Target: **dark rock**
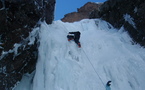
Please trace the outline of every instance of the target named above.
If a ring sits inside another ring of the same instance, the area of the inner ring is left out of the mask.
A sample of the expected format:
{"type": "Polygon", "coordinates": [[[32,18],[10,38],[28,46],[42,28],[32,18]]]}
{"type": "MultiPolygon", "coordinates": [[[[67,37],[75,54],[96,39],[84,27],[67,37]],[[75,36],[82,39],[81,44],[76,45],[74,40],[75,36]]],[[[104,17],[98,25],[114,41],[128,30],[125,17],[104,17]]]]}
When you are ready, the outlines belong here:
{"type": "Polygon", "coordinates": [[[39,26],[38,22],[41,20],[43,21],[45,20],[47,24],[51,24],[53,20],[54,14],[55,0],[1,0],[0,3],[0,49],[0,90],[11,90],[17,82],[21,80],[22,76],[26,73],[30,73],[35,70],[35,67],[38,55],[37,56],[38,52],[37,46],[38,48],[38,44],[37,37],[34,44],[31,45],[30,46],[28,37],[31,31],[35,28],[39,26]],[[21,45],[19,46],[17,52],[17,56],[14,50],[16,44],[17,44],[21,45]]]}
{"type": "Polygon", "coordinates": [[[124,27],[129,33],[129,35],[134,39],[132,40],[136,42],[134,43],[139,43],[141,45],[145,46],[145,31],[144,27],[145,23],[145,11],[144,13],[145,7],[145,1],[143,0],[132,0],[134,1],[130,0],[109,0],[105,2],[103,3],[105,4],[101,5],[100,10],[99,12],[96,12],[96,16],[92,17],[95,18],[103,18],[101,19],[105,20],[110,23],[116,28],[120,28],[120,27],[124,26],[124,27]],[[132,18],[132,20],[135,24],[135,26],[134,26],[129,23],[124,18],[125,15],[130,15],[130,18],[132,18]]]}
{"type": "Polygon", "coordinates": [[[87,19],[90,18],[90,13],[92,18],[93,17],[93,13],[91,14],[92,11],[98,11],[99,6],[100,8],[101,2],[100,4],[89,2],[87,3],[83,6],[81,8],[77,9],[77,12],[73,12],[65,15],[64,18],[60,19],[64,22],[70,22],[79,21],[83,19],[87,19]]]}

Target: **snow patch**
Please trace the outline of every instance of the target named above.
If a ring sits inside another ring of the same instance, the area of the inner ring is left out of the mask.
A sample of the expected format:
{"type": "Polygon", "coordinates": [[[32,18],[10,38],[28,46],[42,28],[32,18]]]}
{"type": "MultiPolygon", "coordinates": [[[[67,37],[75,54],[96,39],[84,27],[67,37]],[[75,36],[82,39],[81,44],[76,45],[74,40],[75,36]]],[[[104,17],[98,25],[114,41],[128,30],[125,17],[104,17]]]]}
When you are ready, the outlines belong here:
{"type": "MultiPolygon", "coordinates": [[[[13,59],[17,56],[19,55],[18,50],[21,46],[22,47],[25,48],[26,42],[29,41],[28,45],[33,45],[35,41],[38,36],[39,31],[39,27],[37,27],[33,29],[32,32],[31,31],[28,37],[29,38],[26,38],[23,42],[19,43],[15,43],[13,47],[15,48],[8,50],[10,51],[2,51],[2,53],[0,57],[0,60],[10,53],[14,53],[14,58],[13,59]]],[[[3,47],[0,46],[0,48],[4,49],[3,48],[3,47]]],[[[0,45],[2,44],[0,41],[0,45]]]]}
{"type": "Polygon", "coordinates": [[[129,14],[125,14],[124,17],[125,21],[126,21],[130,24],[136,29],[135,23],[132,21],[134,20],[129,14]]]}
{"type": "Polygon", "coordinates": [[[134,13],[137,13],[138,9],[136,6],[134,9],[134,13]]]}
{"type": "Polygon", "coordinates": [[[39,27],[35,28],[31,31],[33,32],[30,32],[29,37],[29,41],[28,45],[33,45],[38,35],[39,31],[39,27]]]}

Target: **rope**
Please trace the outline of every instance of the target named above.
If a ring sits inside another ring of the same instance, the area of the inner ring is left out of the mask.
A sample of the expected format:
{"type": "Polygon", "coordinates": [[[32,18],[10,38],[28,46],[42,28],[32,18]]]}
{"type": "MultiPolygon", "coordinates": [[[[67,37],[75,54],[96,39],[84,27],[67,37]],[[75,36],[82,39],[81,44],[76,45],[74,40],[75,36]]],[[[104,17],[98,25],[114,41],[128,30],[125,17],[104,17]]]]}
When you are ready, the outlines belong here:
{"type": "MultiPolygon", "coordinates": [[[[90,64],[99,78],[104,87],[105,87],[105,83],[104,85],[103,81],[98,73],[95,69],[91,61],[85,52],[83,48],[82,49],[82,50],[87,58],[90,64]]],[[[83,25],[82,24],[81,22],[82,29],[84,29],[83,25]]]]}
{"type": "MultiPolygon", "coordinates": [[[[87,55],[82,47],[81,46],[82,50],[87,58],[90,64],[95,72],[99,78],[104,87],[105,87],[105,83],[104,85],[103,81],[98,73],[95,69],[91,61],[87,55]]],[[[68,29],[63,25],[66,30],[64,31],[68,32],[68,29]]],[[[82,28],[83,26],[81,22],[82,28]]],[[[84,28],[83,27],[83,29],[84,29],[84,28]]]]}
{"type": "Polygon", "coordinates": [[[82,49],[82,50],[87,58],[90,64],[99,78],[101,82],[103,85],[104,87],[105,85],[103,82],[103,81],[98,73],[95,69],[91,61],[85,52],[83,48],[82,49]]]}
{"type": "Polygon", "coordinates": [[[64,28],[66,28],[63,30],[66,30],[64,31],[68,33],[69,31],[68,30],[62,22],[64,28]]]}

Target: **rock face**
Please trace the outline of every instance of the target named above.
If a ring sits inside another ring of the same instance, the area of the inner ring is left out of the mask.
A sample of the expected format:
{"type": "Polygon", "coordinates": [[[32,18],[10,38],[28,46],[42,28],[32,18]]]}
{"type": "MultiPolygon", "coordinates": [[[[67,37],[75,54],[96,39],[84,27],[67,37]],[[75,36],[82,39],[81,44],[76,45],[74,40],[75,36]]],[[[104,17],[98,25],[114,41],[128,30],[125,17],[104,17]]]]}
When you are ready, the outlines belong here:
{"type": "Polygon", "coordinates": [[[90,17],[90,13],[93,11],[98,11],[99,6],[100,8],[101,2],[100,4],[89,2],[87,3],[83,6],[81,8],[77,9],[77,12],[73,12],[65,15],[64,18],[60,19],[64,22],[70,22],[79,21],[83,19],[86,19],[90,17]]]}
{"type": "Polygon", "coordinates": [[[123,26],[124,26],[124,27],[128,32],[131,37],[132,37],[135,42],[141,44],[139,45],[145,46],[145,31],[144,27],[145,23],[145,11],[144,13],[145,7],[145,1],[143,0],[132,0],[134,1],[130,0],[110,0],[106,1],[100,8],[100,11],[95,13],[96,15],[92,18],[103,18],[101,19],[105,20],[113,25],[114,27],[119,28],[123,26]]]}
{"type": "Polygon", "coordinates": [[[53,13],[54,15],[55,0],[0,0],[0,90],[11,90],[17,82],[21,80],[22,76],[26,73],[30,73],[35,70],[35,66],[37,59],[37,54],[38,54],[37,50],[37,46],[38,42],[36,41],[35,40],[34,44],[29,44],[29,39],[28,37],[33,28],[38,27],[39,27],[38,21],[42,20],[41,21],[45,20],[47,24],[51,24],[54,16],[53,13]]]}

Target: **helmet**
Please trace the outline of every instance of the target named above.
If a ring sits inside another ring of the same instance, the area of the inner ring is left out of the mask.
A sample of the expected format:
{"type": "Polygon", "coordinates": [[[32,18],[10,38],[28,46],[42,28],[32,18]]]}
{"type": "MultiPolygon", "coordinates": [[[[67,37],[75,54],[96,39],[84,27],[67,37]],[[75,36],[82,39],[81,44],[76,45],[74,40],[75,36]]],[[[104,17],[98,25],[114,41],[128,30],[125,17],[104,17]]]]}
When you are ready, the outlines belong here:
{"type": "Polygon", "coordinates": [[[108,81],[107,84],[107,86],[110,86],[111,85],[111,81],[108,81]]]}

